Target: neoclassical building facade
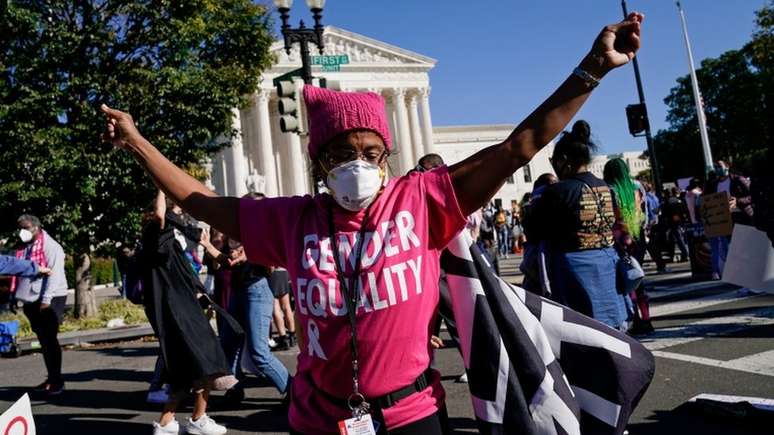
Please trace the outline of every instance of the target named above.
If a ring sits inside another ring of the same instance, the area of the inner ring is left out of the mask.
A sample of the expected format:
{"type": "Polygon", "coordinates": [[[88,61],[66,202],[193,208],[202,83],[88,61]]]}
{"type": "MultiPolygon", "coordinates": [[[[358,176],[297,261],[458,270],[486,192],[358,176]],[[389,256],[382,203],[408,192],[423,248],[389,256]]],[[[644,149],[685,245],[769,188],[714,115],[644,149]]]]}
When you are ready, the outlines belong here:
{"type": "MultiPolygon", "coordinates": [[[[435,59],[329,25],[324,32],[325,55],[347,56],[348,62],[335,72],[323,71],[319,65],[313,65],[314,77],[324,77],[337,88],[346,91],[369,91],[381,94],[385,99],[390,128],[396,152],[389,159],[392,176],[402,175],[415,167],[418,159],[426,153],[439,153],[449,165],[468,156],[484,147],[502,141],[515,127],[507,125],[433,127],[429,98],[431,89],[429,73],[436,63],[435,59]]],[[[274,66],[263,74],[260,89],[250,96],[248,106],[234,111],[235,128],[239,133],[230,146],[221,151],[211,159],[209,186],[222,195],[240,196],[250,191],[262,192],[269,196],[305,195],[313,192],[310,164],[306,155],[306,135],[281,132],[279,126],[278,98],[272,79],[301,67],[300,55],[297,49],[287,55],[280,41],[270,47],[277,59],[274,66]]],[[[541,152],[528,167],[518,171],[496,196],[507,206],[531,190],[532,181],[543,172],[551,171],[548,149],[541,152]]]]}
{"type": "MultiPolygon", "coordinates": [[[[325,28],[325,55],[347,55],[349,63],[342,65],[339,72],[322,72],[320,66],[312,66],[315,77],[325,77],[343,91],[369,91],[381,94],[386,100],[391,132],[397,152],[391,158],[390,164],[395,175],[404,173],[415,166],[416,160],[427,152],[435,152],[429,97],[430,90],[429,73],[436,63],[434,59],[331,26],[325,28]]],[[[278,100],[272,79],[301,67],[300,56],[297,48],[287,56],[280,41],[271,47],[277,59],[276,64],[263,74],[261,87],[251,98],[248,106],[234,111],[235,127],[240,133],[230,146],[217,154],[211,161],[211,186],[220,194],[238,196],[250,191],[261,191],[270,196],[304,195],[313,191],[308,158],[305,151],[307,138],[303,135],[281,132],[279,126],[278,100]]]]}

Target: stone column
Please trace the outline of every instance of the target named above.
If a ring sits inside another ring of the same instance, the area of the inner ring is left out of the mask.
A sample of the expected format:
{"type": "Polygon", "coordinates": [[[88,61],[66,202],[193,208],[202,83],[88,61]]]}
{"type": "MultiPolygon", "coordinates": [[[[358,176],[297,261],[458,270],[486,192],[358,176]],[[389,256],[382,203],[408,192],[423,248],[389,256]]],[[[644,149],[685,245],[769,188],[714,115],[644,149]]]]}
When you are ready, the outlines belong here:
{"type": "Polygon", "coordinates": [[[418,97],[417,93],[413,92],[409,96],[408,105],[411,133],[413,148],[414,152],[412,162],[415,166],[418,161],[425,153],[422,141],[422,133],[419,121],[418,108],[417,106],[418,102],[418,97]]]}
{"type": "Polygon", "coordinates": [[[398,136],[396,143],[401,165],[399,173],[401,175],[406,173],[415,166],[413,159],[413,155],[411,143],[410,128],[406,104],[406,93],[405,89],[394,89],[394,102],[397,115],[397,124],[398,136]]]}
{"type": "Polygon", "coordinates": [[[425,153],[437,153],[437,151],[434,143],[432,122],[429,101],[430,87],[420,89],[419,105],[422,124],[422,133],[425,153]]]}
{"type": "Polygon", "coordinates": [[[269,104],[269,91],[264,89],[259,89],[256,95],[258,135],[258,150],[260,162],[260,172],[264,176],[266,189],[265,194],[270,197],[274,197],[279,195],[279,190],[277,184],[277,174],[273,150],[270,119],[269,104]]]}
{"type": "Polygon", "coordinates": [[[288,163],[289,173],[287,176],[290,180],[290,186],[291,192],[288,192],[288,196],[293,195],[303,195],[305,192],[305,186],[303,170],[303,161],[304,157],[300,138],[298,134],[292,133],[284,133],[287,142],[289,159],[288,163]]]}
{"type": "Polygon", "coordinates": [[[240,110],[237,108],[232,109],[233,119],[233,127],[237,134],[232,139],[232,145],[226,149],[226,159],[228,167],[228,195],[240,197],[247,193],[246,182],[246,161],[243,147],[240,110]]]}

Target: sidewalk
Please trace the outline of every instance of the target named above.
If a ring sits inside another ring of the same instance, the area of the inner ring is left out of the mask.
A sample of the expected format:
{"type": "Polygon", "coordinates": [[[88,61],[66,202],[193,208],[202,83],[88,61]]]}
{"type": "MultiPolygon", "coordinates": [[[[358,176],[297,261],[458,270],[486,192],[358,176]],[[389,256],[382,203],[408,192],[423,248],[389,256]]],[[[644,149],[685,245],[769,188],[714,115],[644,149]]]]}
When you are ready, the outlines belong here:
{"type": "MultiPolygon", "coordinates": [[[[153,335],[153,331],[149,323],[144,323],[146,324],[126,326],[115,328],[106,328],[60,333],[58,337],[61,346],[67,346],[72,345],[79,346],[88,343],[123,340],[129,340],[151,335],[153,335]]],[[[19,340],[19,349],[23,352],[40,349],[40,345],[35,337],[31,337],[19,340]]]]}

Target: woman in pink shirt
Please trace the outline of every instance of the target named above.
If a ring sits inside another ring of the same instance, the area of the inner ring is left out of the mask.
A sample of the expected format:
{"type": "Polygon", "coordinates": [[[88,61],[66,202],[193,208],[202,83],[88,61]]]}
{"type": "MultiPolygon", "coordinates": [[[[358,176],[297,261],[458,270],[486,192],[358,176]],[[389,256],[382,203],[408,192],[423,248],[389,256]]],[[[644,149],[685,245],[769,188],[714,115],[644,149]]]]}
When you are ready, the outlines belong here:
{"type": "Polygon", "coordinates": [[[564,128],[607,72],[632,60],[639,46],[641,15],[633,12],[621,23],[605,27],[594,42],[591,50],[558,89],[517,127],[507,139],[451,166],[386,180],[386,160],[393,148],[382,98],[375,93],[345,93],[306,86],[303,92],[309,120],[309,155],[318,176],[326,183],[329,193],[257,201],[220,197],[170,162],[136,130],[130,115],[102,106],[108,120],[105,139],[131,152],[159,186],[192,215],[242,242],[250,262],[287,268],[292,282],[303,341],[291,393],[289,420],[293,432],[311,434],[349,433],[365,421],[369,433],[442,433],[444,396],[438,373],[430,369],[430,336],[438,302],[439,255],[448,242],[466,225],[465,216],[486,205],[503,183],[564,128]]]}

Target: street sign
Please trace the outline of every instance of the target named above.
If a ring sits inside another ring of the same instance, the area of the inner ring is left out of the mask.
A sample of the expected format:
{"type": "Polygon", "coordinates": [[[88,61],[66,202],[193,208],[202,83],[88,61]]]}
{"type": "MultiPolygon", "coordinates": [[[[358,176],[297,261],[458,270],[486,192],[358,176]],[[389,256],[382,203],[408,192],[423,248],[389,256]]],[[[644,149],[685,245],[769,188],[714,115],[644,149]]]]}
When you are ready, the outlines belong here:
{"type": "Polygon", "coordinates": [[[312,65],[317,65],[321,67],[321,71],[326,72],[336,72],[340,71],[340,66],[342,65],[349,64],[349,59],[348,55],[327,55],[323,56],[312,56],[312,65]]]}

